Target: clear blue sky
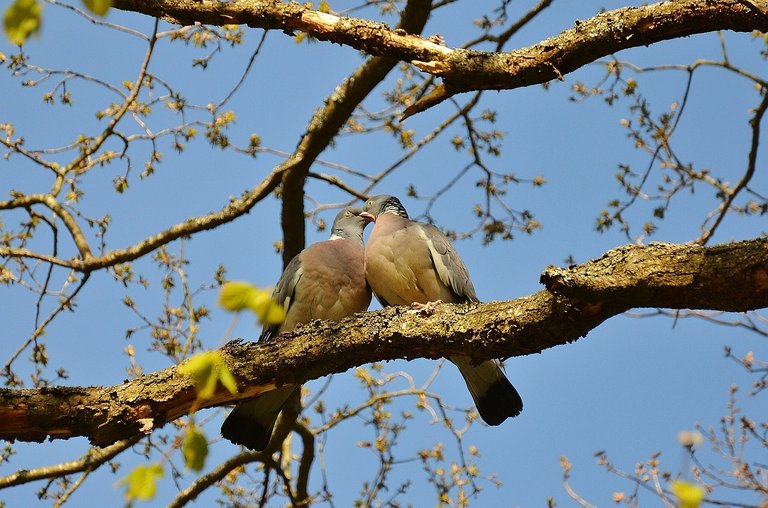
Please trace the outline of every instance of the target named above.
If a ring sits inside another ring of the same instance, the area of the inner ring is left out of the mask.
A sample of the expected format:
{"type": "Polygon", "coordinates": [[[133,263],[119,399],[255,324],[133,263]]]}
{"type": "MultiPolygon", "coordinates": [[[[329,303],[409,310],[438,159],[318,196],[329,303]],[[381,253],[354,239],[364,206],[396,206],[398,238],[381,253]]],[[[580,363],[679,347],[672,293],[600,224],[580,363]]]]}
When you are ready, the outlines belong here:
{"type": "MultiPolygon", "coordinates": [[[[465,442],[479,447],[481,472],[498,475],[502,488],[487,485],[476,506],[543,506],[550,495],[562,506],[573,505],[562,488],[559,456],[566,455],[574,466],[571,484],[581,495],[600,507],[610,504],[612,492],[633,488],[595,465],[594,452],[606,449],[616,466],[626,470],[660,450],[664,468],[679,470],[683,456],[675,436],[699,423],[716,426],[725,412],[730,384],[742,384],[740,405],[756,407],[744,394],[751,381],[736,364],[723,358],[723,347],[730,344],[739,355],[751,350],[764,359],[768,348],[757,335],[692,320],[642,319],[621,316],[611,319],[578,342],[507,362],[507,373],[525,399],[524,414],[496,428],[475,425],[465,442]]],[[[562,265],[569,255],[581,263],[628,241],[619,232],[595,233],[595,218],[611,197],[623,197],[613,176],[620,161],[644,169],[648,157],[633,148],[619,122],[631,116],[624,103],[610,109],[598,98],[579,105],[568,100],[575,80],[593,83],[601,76],[599,66],[587,66],[546,91],[539,87],[485,94],[483,106],[499,111],[496,128],[506,133],[501,155],[493,167],[528,179],[542,174],[548,182],[544,187],[510,186],[509,201],[515,209],[530,209],[544,225],[540,232],[484,247],[479,238],[457,242],[482,300],[508,300],[540,290],[539,275],[548,264],[562,265]]],[[[255,160],[197,142],[179,156],[164,141],[160,148],[166,155],[153,177],[140,182],[134,178],[126,195],[115,195],[110,186],[120,167],[107,167],[88,177],[83,208],[94,216],[113,215],[109,246],[124,247],[187,217],[213,211],[262,179],[281,159],[264,153],[255,160]]],[[[322,99],[363,60],[357,50],[324,43],[297,44],[280,32],[270,33],[251,74],[230,105],[238,117],[230,136],[242,145],[254,131],[265,146],[290,153],[322,99]]],[[[127,377],[126,344],[134,344],[146,371],[168,367],[168,359],[146,351],[149,338],[140,332],[126,342],[124,330],[142,324],[120,302],[129,294],[148,316],[157,316],[162,297],[151,259],[136,263],[136,271],[155,273],[151,289],[124,288],[106,273],[96,273],[81,295],[76,313],[61,316],[45,336],[53,365],[68,368],[72,385],[117,384],[127,377]]],[[[678,134],[678,156],[736,182],[745,168],[749,140],[748,111],[759,99],[747,81],[705,70],[696,79],[678,134]]],[[[228,276],[269,287],[279,278],[281,262],[272,245],[281,238],[278,202],[270,197],[241,219],[185,243],[192,287],[210,280],[219,262],[228,268],[228,276]]],[[[73,69],[113,82],[135,79],[144,46],[131,36],[92,26],[66,10],[46,5],[42,35],[25,46],[35,65],[73,69]]],[[[71,84],[74,107],[45,106],[40,98],[53,82],[26,89],[4,68],[0,78],[0,122],[12,122],[29,147],[61,146],[98,127],[93,114],[114,99],[91,86],[71,84]]],[[[184,91],[193,103],[220,100],[237,80],[262,32],[249,29],[243,46],[217,55],[204,73],[190,62],[206,53],[180,44],[159,43],[152,71],[184,91]]],[[[330,436],[326,451],[330,486],[338,506],[350,506],[363,481],[372,479],[376,458],[354,443],[371,438],[371,431],[352,421],[330,436]]],[[[414,183],[424,195],[436,191],[468,162],[465,156],[449,148],[455,127],[375,190],[401,196],[413,216],[423,213],[424,203],[404,198],[407,186],[414,183]]],[[[375,174],[402,154],[387,134],[361,138],[343,137],[320,158],[375,174]]],[[[624,52],[618,57],[641,64],[687,64],[696,58],[719,58],[718,35],[710,34],[624,52]]],[[[517,36],[509,49],[537,42],[620,2],[558,2],[517,36]]],[[[710,189],[674,202],[653,241],[685,242],[697,238],[702,217],[715,206],[710,189]]],[[[33,331],[35,296],[20,287],[0,289],[1,344],[10,352],[33,331]]],[[[11,464],[0,464],[0,475],[80,457],[89,446],[84,438],[49,444],[18,444],[11,464]]],[[[459,230],[469,225],[476,175],[467,177],[431,212],[442,227],[459,230]]],[[[470,22],[478,14],[458,4],[445,9],[428,24],[425,34],[440,33],[449,46],[460,44],[474,32],[470,22]]],[[[681,98],[686,77],[680,72],[640,76],[640,89],[659,113],[681,98]]],[[[41,193],[49,182],[19,156],[0,162],[0,197],[12,189],[41,193]]],[[[101,471],[73,495],[71,506],[111,505],[118,495],[113,476],[101,471]]],[[[402,459],[436,439],[444,440],[448,455],[455,456],[450,435],[427,425],[425,414],[402,439],[402,459]]],[[[749,35],[725,33],[732,61],[758,71],[760,42],[749,35]]],[[[760,218],[728,218],[712,243],[759,236],[767,228],[760,218]]],[[[420,464],[408,464],[393,477],[417,482],[400,500],[419,506],[434,505],[434,494],[422,481],[420,464]]],[[[452,404],[467,406],[472,403],[455,368],[446,364],[434,388],[452,404]]],[[[355,403],[363,397],[350,373],[335,376],[326,395],[329,404],[355,403]]],[[[207,347],[218,347],[230,317],[218,311],[200,332],[207,347]]],[[[442,105],[406,121],[420,136],[439,123],[451,106],[442,105]]],[[[34,502],[39,483],[0,492],[0,499],[11,507],[34,502]]],[[[387,371],[405,370],[421,381],[431,373],[433,361],[387,363],[387,371]]],[[[325,183],[309,180],[307,192],[321,202],[336,202],[346,197],[325,183]]],[[[112,11],[107,20],[147,31],[152,24],[146,17],[112,11]]],[[[214,443],[209,468],[237,451],[229,442],[214,443]]],[[[247,317],[240,322],[234,336],[253,340],[259,331],[247,317]]],[[[208,436],[215,437],[224,413],[209,411],[208,436]]],[[[171,499],[176,488],[168,481],[158,494],[157,506],[171,499]]],[[[631,212],[637,224],[648,218],[653,202],[631,212]]],[[[513,18],[535,2],[512,2],[513,18]]],[[[754,188],[765,190],[768,179],[763,172],[755,177],[754,188]]],[[[136,460],[130,452],[120,457],[125,473],[136,460]]],[[[328,236],[309,228],[308,244],[328,236]]],[[[367,109],[383,106],[378,88],[367,109]]],[[[174,125],[168,113],[161,113],[156,125],[174,125]]],[[[3,38],[0,49],[7,56],[16,51],[3,38]]],[[[208,292],[197,302],[212,305],[216,294],[208,292]]],[[[18,216],[4,213],[0,220],[11,225],[18,216]]],[[[209,493],[197,505],[214,505],[209,493]]],[[[187,475],[179,483],[185,487],[195,476],[187,475]]],[[[647,495],[643,506],[655,505],[647,495]]],[[[312,476],[317,489],[321,475],[312,476]]]]}

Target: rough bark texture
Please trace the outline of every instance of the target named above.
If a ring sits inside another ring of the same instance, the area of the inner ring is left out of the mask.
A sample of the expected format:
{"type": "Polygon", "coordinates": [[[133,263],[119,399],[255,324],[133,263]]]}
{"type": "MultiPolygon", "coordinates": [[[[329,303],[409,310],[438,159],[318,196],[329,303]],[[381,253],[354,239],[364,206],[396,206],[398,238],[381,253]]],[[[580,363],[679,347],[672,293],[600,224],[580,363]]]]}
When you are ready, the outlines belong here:
{"type": "MultiPolygon", "coordinates": [[[[515,300],[465,305],[441,305],[429,317],[401,307],[363,313],[338,322],[314,322],[265,345],[238,341],[227,344],[222,351],[241,388],[235,396],[222,389],[201,407],[217,406],[252,397],[278,384],[298,383],[372,362],[397,359],[432,358],[468,353],[479,361],[493,357],[523,356],[577,340],[609,318],[632,308],[647,307],[744,311],[768,307],[768,238],[714,246],[659,244],[620,247],[595,260],[566,269],[549,267],[541,277],[547,289],[515,300]]],[[[35,390],[0,390],[0,439],[31,441],[86,435],[94,444],[104,445],[150,431],[189,412],[195,400],[194,388],[174,367],[110,387],[58,387],[35,390]]]]}
{"type": "Polygon", "coordinates": [[[271,1],[237,0],[230,2],[203,2],[188,0],[115,0],[113,4],[118,9],[137,12],[183,24],[198,22],[215,25],[230,24],[244,24],[253,27],[305,32],[318,39],[346,45],[371,54],[413,63],[423,70],[443,78],[443,84],[408,109],[407,114],[422,111],[457,93],[473,90],[496,90],[516,88],[558,79],[590,62],[622,50],[701,33],[723,30],[747,32],[755,30],[768,31],[768,0],[684,0],[668,1],[637,7],[627,7],[599,14],[587,20],[576,20],[573,27],[532,46],[505,53],[499,53],[448,48],[408,33],[404,30],[394,30],[383,24],[314,11],[300,4],[271,1]]]}

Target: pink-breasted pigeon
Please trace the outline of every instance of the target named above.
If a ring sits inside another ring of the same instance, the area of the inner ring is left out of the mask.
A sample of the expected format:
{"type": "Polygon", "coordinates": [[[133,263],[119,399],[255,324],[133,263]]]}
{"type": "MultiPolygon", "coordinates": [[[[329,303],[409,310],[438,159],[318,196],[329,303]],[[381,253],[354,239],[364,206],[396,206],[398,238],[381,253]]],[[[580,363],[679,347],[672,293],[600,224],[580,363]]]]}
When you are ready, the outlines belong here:
{"type": "MultiPolygon", "coordinates": [[[[301,252],[286,266],[271,296],[286,310],[286,319],[281,325],[268,326],[263,329],[259,341],[266,341],[279,333],[292,330],[297,326],[313,320],[337,320],[368,309],[371,299],[371,290],[365,279],[363,232],[371,218],[361,215],[362,211],[359,207],[347,207],[336,216],[332,227],[330,239],[314,244],[301,252]]],[[[286,401],[300,389],[300,385],[284,385],[241,404],[234,408],[225,420],[221,428],[223,437],[236,444],[241,444],[252,450],[264,450],[269,443],[277,417],[286,401]]]]}
{"type": "MultiPolygon", "coordinates": [[[[465,265],[445,235],[436,226],[411,220],[399,199],[388,195],[371,197],[365,204],[363,216],[368,215],[375,223],[365,250],[366,276],[375,296],[383,306],[421,304],[439,301],[450,303],[466,303],[479,301],[465,265]]],[[[505,376],[499,361],[491,360],[474,364],[469,356],[454,356],[449,358],[460,370],[482,419],[489,425],[500,425],[506,418],[517,416],[522,411],[523,401],[517,391],[505,376]]]]}

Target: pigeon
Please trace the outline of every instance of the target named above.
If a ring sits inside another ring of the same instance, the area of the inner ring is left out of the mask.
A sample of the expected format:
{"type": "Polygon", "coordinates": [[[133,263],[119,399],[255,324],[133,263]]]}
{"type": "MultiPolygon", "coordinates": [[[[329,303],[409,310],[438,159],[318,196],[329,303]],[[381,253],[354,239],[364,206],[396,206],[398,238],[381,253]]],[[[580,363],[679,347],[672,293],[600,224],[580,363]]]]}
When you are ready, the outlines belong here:
{"type": "MultiPolygon", "coordinates": [[[[333,223],[329,240],[316,243],[300,252],[286,267],[273,291],[272,298],[284,307],[287,316],[282,324],[264,327],[258,341],[268,341],[280,333],[293,330],[297,326],[315,320],[337,320],[367,309],[371,301],[371,290],[365,279],[363,233],[364,229],[371,220],[359,207],[347,207],[338,213],[333,223]]],[[[222,424],[221,431],[223,437],[236,444],[240,444],[252,450],[261,451],[268,447],[276,420],[284,404],[293,396],[298,396],[301,385],[284,385],[243,403],[234,408],[222,424]]]]}
{"type": "MultiPolygon", "coordinates": [[[[455,303],[479,302],[478,298],[466,267],[446,236],[436,226],[411,220],[406,210],[398,198],[388,195],[378,195],[365,202],[363,216],[375,222],[365,249],[366,278],[377,300],[385,307],[395,305],[433,305],[438,302],[455,303]]],[[[491,360],[476,364],[467,356],[454,356],[449,358],[459,369],[483,421],[492,426],[498,425],[508,418],[519,415],[523,408],[523,402],[518,392],[506,377],[498,360],[491,360]]]]}

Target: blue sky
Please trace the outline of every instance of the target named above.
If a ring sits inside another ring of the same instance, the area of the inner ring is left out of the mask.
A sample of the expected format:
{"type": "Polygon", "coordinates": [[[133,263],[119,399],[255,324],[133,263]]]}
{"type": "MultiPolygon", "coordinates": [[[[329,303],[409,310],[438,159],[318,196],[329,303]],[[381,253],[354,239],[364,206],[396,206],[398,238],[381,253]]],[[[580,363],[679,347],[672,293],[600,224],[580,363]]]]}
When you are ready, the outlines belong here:
{"type": "MultiPolygon", "coordinates": [[[[481,472],[497,474],[503,487],[486,486],[477,506],[542,506],[551,495],[562,506],[572,505],[561,484],[560,455],[573,463],[572,486],[595,505],[608,505],[613,492],[633,488],[595,466],[594,451],[607,450],[615,465],[627,471],[660,450],[663,467],[678,471],[684,458],[675,436],[699,423],[716,426],[725,412],[730,384],[742,384],[739,403],[755,409],[758,402],[744,396],[751,379],[723,355],[723,346],[732,345],[737,355],[751,351],[764,359],[767,345],[757,335],[692,320],[646,319],[618,316],[575,343],[507,362],[507,373],[526,401],[524,414],[498,427],[473,426],[464,443],[479,447],[481,472]]],[[[580,105],[568,100],[574,81],[597,82],[599,66],[587,66],[546,90],[539,86],[484,95],[484,106],[500,113],[495,127],[506,134],[501,156],[493,162],[494,168],[528,178],[543,174],[548,184],[542,187],[510,186],[508,202],[516,209],[530,209],[542,223],[541,231],[483,247],[479,238],[456,242],[482,300],[506,300],[540,290],[540,272],[550,264],[563,265],[568,255],[582,263],[628,241],[617,230],[601,235],[594,231],[595,218],[611,197],[623,197],[613,175],[621,162],[643,169],[648,157],[633,148],[619,122],[631,116],[626,101],[610,109],[598,97],[580,105]]],[[[213,211],[262,179],[281,159],[262,153],[256,160],[196,142],[179,156],[166,143],[159,148],[166,154],[155,175],[141,182],[134,178],[126,195],[113,193],[110,183],[121,169],[110,166],[89,176],[82,208],[96,217],[108,211],[113,218],[108,240],[113,248],[126,246],[187,217],[213,211]]],[[[356,50],[324,43],[295,43],[281,32],[270,33],[249,77],[229,106],[238,116],[230,135],[242,145],[255,131],[265,147],[291,152],[315,108],[363,59],[356,50]]],[[[60,316],[45,337],[54,365],[68,368],[72,385],[115,384],[127,377],[126,344],[134,344],[146,371],[169,367],[169,359],[146,351],[149,339],[141,332],[126,342],[124,331],[141,323],[119,301],[129,294],[150,317],[157,314],[163,298],[151,260],[136,263],[136,270],[155,275],[151,289],[124,288],[106,273],[96,273],[81,295],[77,312],[60,316]]],[[[749,111],[760,99],[747,81],[706,69],[697,76],[677,137],[678,156],[736,182],[745,168],[749,139],[749,111]]],[[[281,262],[272,245],[281,238],[278,201],[270,197],[245,216],[214,231],[202,233],[184,244],[192,286],[208,282],[219,263],[226,265],[229,277],[270,287],[278,278],[281,262]]],[[[42,34],[24,47],[36,65],[75,69],[109,81],[134,80],[144,47],[134,37],[91,26],[66,10],[46,5],[42,34]]],[[[93,113],[115,99],[91,87],[73,83],[74,108],[45,106],[40,99],[47,87],[26,88],[5,69],[0,78],[0,122],[12,122],[31,147],[62,146],[79,134],[99,128],[93,113]]],[[[262,32],[249,30],[243,47],[224,50],[204,73],[190,63],[205,52],[166,42],[158,45],[152,71],[186,92],[193,103],[221,99],[237,80],[262,32]]],[[[407,186],[413,184],[426,195],[436,191],[468,162],[466,156],[449,147],[456,127],[376,188],[376,192],[400,195],[414,217],[423,212],[424,202],[404,198],[407,186]]],[[[329,481],[338,506],[348,506],[375,469],[375,457],[354,443],[370,438],[370,430],[352,421],[328,438],[329,481]]],[[[387,134],[378,133],[367,137],[343,137],[320,158],[375,174],[403,153],[387,134]]],[[[715,33],[623,52],[617,57],[640,64],[687,64],[697,58],[719,58],[720,44],[715,33]]],[[[704,189],[674,202],[653,241],[684,242],[696,239],[703,216],[716,205],[710,190],[704,189]]],[[[619,2],[558,2],[512,40],[511,49],[539,41],[619,2]]],[[[11,352],[33,329],[35,296],[18,287],[3,288],[0,309],[3,348],[11,352]]],[[[0,464],[0,475],[80,457],[89,446],[84,438],[49,444],[19,444],[12,464],[0,464]]],[[[476,176],[468,176],[431,211],[440,226],[451,229],[468,228],[476,176]]],[[[659,113],[683,96],[685,74],[671,72],[639,75],[640,89],[659,113]]],[[[448,45],[457,45],[476,32],[468,21],[478,15],[457,4],[446,9],[429,22],[424,34],[440,33],[448,45]]],[[[38,193],[50,185],[40,172],[16,157],[0,162],[0,196],[13,189],[38,193]]],[[[112,475],[100,472],[73,495],[71,506],[107,504],[117,496],[112,475]]],[[[452,454],[451,437],[422,419],[405,434],[399,453],[404,459],[439,438],[452,454]]],[[[724,34],[732,62],[760,71],[760,42],[748,34],[724,34]]],[[[730,218],[720,228],[712,243],[757,237],[766,230],[761,218],[730,218]]],[[[456,369],[445,364],[433,389],[461,408],[472,404],[456,369]]],[[[329,405],[363,400],[351,373],[335,376],[326,395],[329,405]]],[[[416,505],[433,504],[433,492],[421,483],[418,463],[404,465],[396,478],[414,478],[417,483],[399,500],[416,505]]],[[[405,121],[420,136],[439,123],[452,106],[445,104],[405,121]]],[[[206,347],[217,347],[231,318],[217,311],[201,332],[206,347]]],[[[39,483],[0,492],[0,499],[12,507],[33,501],[39,483]]],[[[421,381],[432,372],[433,361],[388,362],[386,370],[405,370],[421,381]]],[[[309,180],[307,192],[322,203],[346,198],[326,183],[309,180]]],[[[152,24],[141,16],[112,11],[107,20],[147,31],[152,24]]],[[[216,442],[209,463],[212,467],[237,451],[230,443],[216,442]]],[[[253,340],[259,332],[250,318],[243,318],[233,335],[253,340]]],[[[629,214],[638,225],[649,217],[654,204],[643,203],[629,214]]],[[[172,499],[176,487],[168,481],[158,493],[158,505],[172,499]]],[[[327,233],[308,228],[307,243],[326,239],[327,233]]],[[[218,412],[205,430],[214,437],[223,415],[218,412]]],[[[380,86],[372,95],[368,110],[382,106],[380,86]]],[[[765,190],[766,174],[757,174],[752,186],[765,190]]],[[[157,125],[175,123],[167,113],[159,113],[157,125]]],[[[518,2],[510,8],[519,14],[532,2],[518,2]]],[[[8,56],[16,51],[3,39],[0,50],[8,56]]],[[[198,302],[213,305],[215,294],[208,292],[198,302]]],[[[2,213],[0,220],[11,225],[18,216],[2,213]]],[[[129,453],[122,460],[127,468],[138,460],[129,453]]],[[[646,495],[643,507],[656,504],[646,495]]],[[[199,506],[212,505],[210,494],[199,506]]]]}

